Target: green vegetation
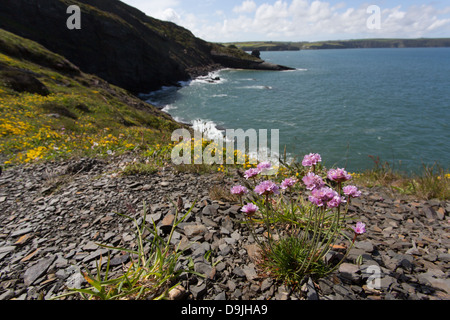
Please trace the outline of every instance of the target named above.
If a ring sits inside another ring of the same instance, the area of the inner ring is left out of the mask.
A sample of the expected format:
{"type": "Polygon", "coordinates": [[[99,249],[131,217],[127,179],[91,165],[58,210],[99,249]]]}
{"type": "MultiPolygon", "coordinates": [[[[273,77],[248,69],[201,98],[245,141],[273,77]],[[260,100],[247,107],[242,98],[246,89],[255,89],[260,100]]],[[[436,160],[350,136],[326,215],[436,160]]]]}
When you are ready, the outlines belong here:
{"type": "Polygon", "coordinates": [[[84,277],[91,287],[80,289],[72,289],[69,293],[54,298],[54,300],[70,295],[79,294],[83,300],[166,300],[171,289],[176,288],[179,284],[174,284],[178,277],[184,272],[195,272],[177,268],[177,264],[182,251],[174,247],[171,243],[174,232],[178,225],[184,221],[191,211],[195,204],[187,212],[183,217],[179,218],[181,208],[177,208],[173,225],[166,242],[159,234],[155,224],[147,225],[147,210],[144,202],[142,222],[139,226],[136,219],[122,215],[133,222],[136,228],[136,248],[125,248],[115,247],[99,244],[99,246],[111,250],[128,253],[132,259],[123,275],[110,279],[109,277],[110,255],[108,255],[105,272],[102,272],[102,258],[97,265],[97,275],[92,275],[86,267],[88,273],[84,273],[84,277]]]}
{"type": "Polygon", "coordinates": [[[164,113],[138,99],[123,89],[113,86],[94,76],[82,73],[73,65],[64,58],[49,51],[40,45],[0,29],[0,148],[1,160],[7,166],[45,160],[56,160],[79,156],[104,156],[145,149],[149,146],[159,144],[169,144],[172,131],[181,126],[164,113]]]}
{"type": "Polygon", "coordinates": [[[450,47],[450,38],[443,38],[427,39],[424,38],[420,39],[368,39],[342,40],[329,41],[307,42],[280,42],[264,41],[228,43],[225,45],[233,45],[245,51],[259,50],[262,51],[291,51],[306,50],[329,49],[341,49],[364,48],[395,48],[418,47],[450,47]]]}
{"type": "Polygon", "coordinates": [[[361,186],[370,187],[385,187],[393,193],[398,193],[409,196],[412,196],[418,199],[424,199],[428,200],[433,199],[450,200],[450,175],[449,170],[442,167],[438,164],[431,166],[424,165],[420,173],[415,173],[409,174],[398,170],[394,170],[392,165],[387,162],[382,162],[378,157],[374,159],[374,168],[357,173],[352,174],[355,183],[361,186]]]}

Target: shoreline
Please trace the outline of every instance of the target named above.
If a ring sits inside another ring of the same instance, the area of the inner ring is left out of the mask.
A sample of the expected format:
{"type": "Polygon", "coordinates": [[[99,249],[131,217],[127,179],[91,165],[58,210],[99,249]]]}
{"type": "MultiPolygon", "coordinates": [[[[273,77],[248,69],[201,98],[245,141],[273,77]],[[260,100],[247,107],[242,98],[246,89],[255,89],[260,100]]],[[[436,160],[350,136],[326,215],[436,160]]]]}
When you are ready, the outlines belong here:
{"type": "Polygon", "coordinates": [[[165,91],[170,90],[180,90],[188,86],[193,82],[201,80],[211,84],[220,82],[221,78],[216,75],[223,70],[227,70],[232,68],[228,68],[218,65],[214,65],[210,68],[203,69],[195,75],[192,79],[185,81],[178,81],[176,85],[170,86],[163,86],[158,90],[152,91],[146,94],[142,93],[138,95],[138,98],[170,116],[172,120],[180,124],[188,126],[194,130],[195,130],[195,122],[199,121],[206,125],[214,125],[213,131],[217,134],[219,132],[225,133],[226,128],[222,126],[216,124],[212,121],[210,121],[203,119],[186,120],[175,117],[166,110],[171,105],[162,105],[157,102],[150,99],[151,95],[156,93],[165,91]]]}

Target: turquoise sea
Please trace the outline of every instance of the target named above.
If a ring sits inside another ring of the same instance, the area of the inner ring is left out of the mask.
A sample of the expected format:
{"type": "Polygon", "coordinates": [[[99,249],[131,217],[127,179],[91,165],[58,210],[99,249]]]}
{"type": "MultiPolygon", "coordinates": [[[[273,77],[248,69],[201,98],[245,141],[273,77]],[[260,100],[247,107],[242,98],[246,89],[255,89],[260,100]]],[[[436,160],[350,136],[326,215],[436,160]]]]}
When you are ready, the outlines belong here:
{"type": "Polygon", "coordinates": [[[301,157],[309,152],[320,153],[326,165],[344,167],[351,171],[372,168],[374,164],[369,155],[378,156],[395,167],[408,171],[418,171],[423,164],[431,165],[437,162],[447,169],[450,164],[450,48],[407,48],[403,49],[370,49],[328,50],[289,52],[262,52],[261,57],[267,61],[292,67],[297,70],[281,72],[237,70],[224,69],[206,77],[182,84],[182,88],[168,87],[144,96],[148,101],[159,106],[178,120],[192,123],[196,120],[202,120],[212,127],[235,129],[280,129],[280,153],[285,147],[289,155],[301,157]],[[217,76],[221,80],[209,81],[217,76]]]}

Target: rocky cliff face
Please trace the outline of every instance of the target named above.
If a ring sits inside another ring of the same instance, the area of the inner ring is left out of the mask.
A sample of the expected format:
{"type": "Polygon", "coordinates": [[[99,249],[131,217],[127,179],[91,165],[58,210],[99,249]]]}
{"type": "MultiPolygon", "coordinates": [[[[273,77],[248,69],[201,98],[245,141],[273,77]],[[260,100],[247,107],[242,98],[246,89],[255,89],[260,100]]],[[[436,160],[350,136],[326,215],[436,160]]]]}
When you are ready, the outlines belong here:
{"type": "Polygon", "coordinates": [[[62,55],[79,67],[85,72],[98,75],[109,82],[129,90],[135,93],[151,91],[165,85],[172,85],[181,80],[188,80],[191,76],[208,71],[219,66],[249,68],[264,62],[242,52],[237,56],[225,47],[209,43],[197,38],[189,31],[170,22],[164,22],[147,16],[140,11],[117,0],[3,0],[0,9],[0,27],[11,32],[40,43],[52,51],[62,55]],[[81,9],[81,29],[69,30],[66,25],[67,20],[71,15],[66,12],[69,5],[78,5],[81,9]],[[220,56],[211,54],[211,51],[221,52],[220,56]]]}

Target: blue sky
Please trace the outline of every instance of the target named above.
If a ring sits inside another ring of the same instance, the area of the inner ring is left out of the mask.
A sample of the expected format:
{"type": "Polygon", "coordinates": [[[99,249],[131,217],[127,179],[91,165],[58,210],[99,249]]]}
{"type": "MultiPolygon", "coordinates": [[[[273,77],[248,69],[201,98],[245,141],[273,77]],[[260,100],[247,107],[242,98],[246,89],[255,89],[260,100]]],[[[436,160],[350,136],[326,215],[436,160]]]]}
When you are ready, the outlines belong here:
{"type": "Polygon", "coordinates": [[[408,38],[431,37],[450,37],[450,1],[446,0],[427,1],[411,0],[396,0],[392,1],[380,0],[363,1],[353,0],[201,0],[120,0],[156,18],[170,21],[187,28],[200,38],[216,42],[262,40],[269,41],[311,41],[365,38],[408,38]],[[367,11],[372,4],[378,11],[367,11]]]}

